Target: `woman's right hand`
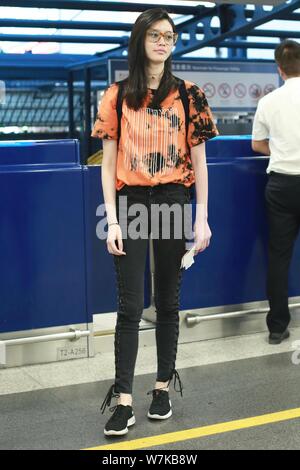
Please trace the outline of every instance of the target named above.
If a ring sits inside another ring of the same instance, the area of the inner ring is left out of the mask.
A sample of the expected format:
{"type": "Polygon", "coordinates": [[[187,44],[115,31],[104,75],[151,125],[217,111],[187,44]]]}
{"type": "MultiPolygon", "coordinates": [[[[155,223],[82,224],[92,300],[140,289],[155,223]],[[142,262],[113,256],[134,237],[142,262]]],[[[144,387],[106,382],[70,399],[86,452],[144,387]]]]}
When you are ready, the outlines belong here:
{"type": "Polygon", "coordinates": [[[114,224],[108,227],[107,244],[107,248],[109,253],[117,256],[126,255],[126,254],[123,250],[123,246],[122,233],[120,225],[114,224]]]}

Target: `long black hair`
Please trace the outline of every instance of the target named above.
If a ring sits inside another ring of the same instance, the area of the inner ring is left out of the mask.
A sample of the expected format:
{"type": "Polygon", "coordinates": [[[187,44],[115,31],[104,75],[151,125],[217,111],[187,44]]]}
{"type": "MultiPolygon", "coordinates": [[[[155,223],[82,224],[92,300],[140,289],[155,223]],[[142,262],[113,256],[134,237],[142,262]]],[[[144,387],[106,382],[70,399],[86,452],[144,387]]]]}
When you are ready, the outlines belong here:
{"type": "MultiPolygon", "coordinates": [[[[167,11],[161,8],[154,8],[144,11],[137,19],[131,33],[128,50],[128,56],[129,76],[125,82],[124,93],[124,98],[128,107],[135,110],[141,108],[148,92],[147,87],[146,67],[148,60],[145,51],[145,41],[146,33],[153,23],[162,20],[168,20],[174,33],[176,32],[175,24],[169,15],[167,11]]],[[[160,108],[160,103],[167,97],[170,91],[178,88],[178,80],[172,74],[171,63],[172,59],[171,54],[164,64],[164,72],[160,82],[159,87],[154,95],[149,107],[156,109],[160,108]]]]}

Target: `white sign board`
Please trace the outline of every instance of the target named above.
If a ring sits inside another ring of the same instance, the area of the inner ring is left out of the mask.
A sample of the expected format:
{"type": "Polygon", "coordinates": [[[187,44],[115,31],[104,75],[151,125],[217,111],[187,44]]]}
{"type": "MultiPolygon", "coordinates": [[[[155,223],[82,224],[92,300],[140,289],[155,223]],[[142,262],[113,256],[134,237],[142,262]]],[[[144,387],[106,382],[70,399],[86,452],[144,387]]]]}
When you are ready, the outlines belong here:
{"type": "MultiPolygon", "coordinates": [[[[214,111],[254,111],[260,98],[280,86],[280,78],[277,72],[276,64],[272,62],[253,62],[205,61],[173,61],[173,73],[177,76],[195,83],[204,90],[210,106],[214,111]]],[[[124,79],[128,76],[127,60],[110,59],[109,64],[109,75],[110,83],[124,79]]]]}

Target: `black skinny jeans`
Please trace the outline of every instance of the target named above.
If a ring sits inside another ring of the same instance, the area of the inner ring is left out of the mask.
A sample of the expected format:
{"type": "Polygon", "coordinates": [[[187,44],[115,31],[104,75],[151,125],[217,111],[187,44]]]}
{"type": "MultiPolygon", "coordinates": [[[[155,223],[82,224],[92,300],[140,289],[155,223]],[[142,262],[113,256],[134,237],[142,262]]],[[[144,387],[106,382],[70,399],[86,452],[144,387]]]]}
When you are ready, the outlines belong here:
{"type": "Polygon", "coordinates": [[[128,210],[134,204],[142,204],[147,210],[147,220],[144,219],[142,223],[144,234],[138,238],[132,237],[129,232],[127,239],[123,239],[127,228],[139,214],[127,216],[127,210],[123,209],[120,214],[119,221],[122,231],[124,255],[114,257],[117,278],[118,296],[118,310],[115,334],[115,366],[116,370],[115,385],[115,392],[131,394],[136,360],[138,349],[138,331],[144,305],[144,274],[149,242],[149,233],[158,228],[158,239],[153,238],[153,244],[155,268],[155,294],[154,298],[157,316],[156,327],[157,361],[157,381],[166,382],[172,378],[175,368],[179,330],[179,295],[182,276],[181,259],[186,250],[186,242],[192,238],[192,232],[187,233],[187,227],[191,228],[191,211],[189,217],[185,217],[182,209],[180,222],[182,229],[182,235],[180,239],[176,239],[174,233],[174,217],[170,217],[169,221],[159,216],[159,224],[155,223],[155,217],[151,216],[151,205],[156,204],[167,204],[169,208],[174,204],[183,209],[184,204],[189,209],[190,196],[189,189],[180,184],[168,183],[152,187],[144,186],[125,186],[117,193],[116,200],[117,214],[119,214],[120,200],[120,196],[127,196],[127,204],[128,210]],[[170,226],[170,237],[165,238],[162,229],[163,222],[170,226]]]}
{"type": "Polygon", "coordinates": [[[265,193],[267,205],[269,226],[269,244],[268,249],[269,255],[267,281],[267,294],[270,306],[270,310],[267,316],[267,325],[271,333],[280,333],[284,332],[290,321],[290,314],[288,306],[288,281],[289,269],[294,247],[295,241],[299,233],[300,223],[300,176],[288,175],[272,172],[270,174],[265,193]]]}

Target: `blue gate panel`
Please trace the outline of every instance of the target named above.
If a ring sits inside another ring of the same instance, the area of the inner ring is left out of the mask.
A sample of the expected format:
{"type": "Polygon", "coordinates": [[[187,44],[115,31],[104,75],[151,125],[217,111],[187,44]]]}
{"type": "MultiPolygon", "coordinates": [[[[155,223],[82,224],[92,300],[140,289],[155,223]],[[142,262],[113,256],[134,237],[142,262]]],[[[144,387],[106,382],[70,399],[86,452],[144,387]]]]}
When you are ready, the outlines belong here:
{"type": "Polygon", "coordinates": [[[210,140],[206,143],[206,153],[208,160],[215,159],[218,161],[223,160],[221,159],[231,160],[237,157],[245,157],[254,156],[255,154],[251,147],[251,136],[247,135],[241,136],[219,136],[214,138],[210,140]]]}
{"type": "Polygon", "coordinates": [[[0,297],[1,301],[0,324],[0,332],[26,330],[87,322],[86,293],[86,278],[83,171],[78,162],[78,143],[72,141],[27,142],[19,142],[0,145],[0,257],[1,261],[0,278],[0,297]]]}
{"type": "Polygon", "coordinates": [[[45,140],[41,141],[4,141],[0,142],[0,147],[1,157],[0,164],[2,168],[5,165],[13,166],[18,165],[52,165],[56,163],[57,167],[61,166],[65,168],[69,166],[79,168],[80,160],[79,145],[76,140],[63,139],[65,140],[53,140],[49,141],[45,140]]]}
{"type": "MultiPolygon", "coordinates": [[[[183,279],[180,309],[188,309],[238,304],[266,300],[267,239],[268,233],[266,207],[264,193],[267,180],[266,169],[268,162],[268,157],[251,155],[251,138],[246,136],[241,138],[232,136],[213,139],[207,143],[209,186],[209,224],[212,232],[212,236],[209,248],[195,257],[195,263],[184,274],[183,279]]],[[[300,296],[300,240],[298,239],[295,248],[290,274],[289,296],[300,296]]]]}
{"type": "MultiPolygon", "coordinates": [[[[100,240],[96,233],[97,224],[103,219],[97,212],[98,206],[104,202],[101,181],[101,167],[84,167],[80,165],[78,143],[74,140],[27,142],[0,142],[0,211],[1,216],[0,233],[0,297],[1,301],[0,320],[0,332],[8,332],[92,322],[92,314],[117,311],[116,277],[112,255],[107,252],[106,240],[100,240]]],[[[184,273],[180,309],[189,309],[246,303],[266,299],[267,236],[268,232],[264,192],[267,180],[266,169],[268,158],[253,155],[250,136],[217,138],[207,142],[209,182],[209,222],[212,232],[210,247],[196,257],[194,265],[184,273]]],[[[300,241],[297,240],[290,275],[290,296],[300,296],[300,241]]],[[[145,309],[150,305],[150,264],[148,255],[145,270],[145,309]]]]}
{"type": "MultiPolygon", "coordinates": [[[[117,309],[117,283],[113,259],[113,255],[108,253],[106,245],[106,240],[100,240],[96,234],[96,229],[97,225],[103,218],[96,214],[97,208],[100,204],[104,204],[104,200],[101,181],[101,166],[88,166],[86,189],[87,189],[87,203],[86,207],[87,219],[87,231],[88,235],[87,244],[87,265],[88,287],[88,307],[89,315],[93,314],[116,311],[117,309]]],[[[147,308],[150,304],[150,292],[149,255],[148,253],[145,269],[144,298],[144,307],[147,308]]]]}

